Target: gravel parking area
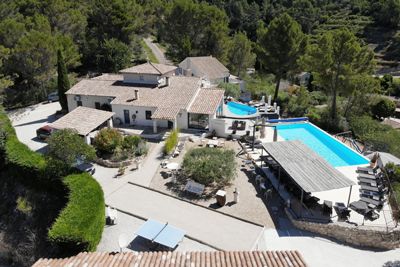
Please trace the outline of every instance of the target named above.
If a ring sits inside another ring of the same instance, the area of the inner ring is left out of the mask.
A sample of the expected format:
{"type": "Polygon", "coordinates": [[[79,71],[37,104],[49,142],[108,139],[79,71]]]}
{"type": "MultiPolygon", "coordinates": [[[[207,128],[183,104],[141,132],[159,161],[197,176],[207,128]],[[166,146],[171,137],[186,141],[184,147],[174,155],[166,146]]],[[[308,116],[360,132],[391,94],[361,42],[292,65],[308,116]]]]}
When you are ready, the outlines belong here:
{"type": "MultiPolygon", "coordinates": [[[[225,206],[221,207],[217,204],[214,196],[216,191],[207,191],[205,197],[199,198],[183,192],[184,184],[181,184],[172,182],[172,178],[166,177],[165,170],[159,167],[151,182],[150,187],[159,191],[188,200],[194,203],[207,207],[250,221],[263,225],[267,228],[276,228],[267,208],[267,204],[260,196],[259,192],[256,190],[254,178],[251,174],[250,168],[243,163],[244,157],[239,156],[236,158],[237,162],[237,177],[232,183],[232,184],[222,189],[226,191],[227,197],[227,203],[225,206]],[[233,203],[235,187],[239,192],[239,203],[233,203]]],[[[186,152],[190,149],[199,147],[200,141],[194,142],[186,141],[184,152],[169,162],[176,162],[181,163],[186,152]]],[[[225,148],[232,149],[237,153],[241,150],[237,142],[229,141],[225,141],[225,148]]]]}

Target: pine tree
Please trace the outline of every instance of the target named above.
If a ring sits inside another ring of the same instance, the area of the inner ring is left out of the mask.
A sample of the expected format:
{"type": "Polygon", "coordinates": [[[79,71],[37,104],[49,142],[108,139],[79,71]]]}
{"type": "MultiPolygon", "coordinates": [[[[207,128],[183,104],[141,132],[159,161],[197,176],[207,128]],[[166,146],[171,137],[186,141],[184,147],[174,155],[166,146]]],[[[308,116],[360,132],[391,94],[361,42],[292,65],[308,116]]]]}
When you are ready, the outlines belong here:
{"type": "Polygon", "coordinates": [[[257,37],[258,49],[258,58],[263,65],[267,70],[275,75],[276,85],[273,101],[276,101],[278,95],[279,87],[281,79],[286,77],[289,72],[298,70],[298,60],[305,51],[307,43],[307,39],[300,26],[295,20],[286,13],[285,13],[272,20],[268,27],[261,26],[258,30],[257,37]]]}
{"type": "Polygon", "coordinates": [[[70,82],[69,82],[67,70],[62,52],[60,51],[62,50],[58,50],[57,55],[57,70],[58,76],[57,85],[58,89],[59,101],[63,111],[68,111],[68,106],[66,94],[64,93],[70,89],[70,82]]]}

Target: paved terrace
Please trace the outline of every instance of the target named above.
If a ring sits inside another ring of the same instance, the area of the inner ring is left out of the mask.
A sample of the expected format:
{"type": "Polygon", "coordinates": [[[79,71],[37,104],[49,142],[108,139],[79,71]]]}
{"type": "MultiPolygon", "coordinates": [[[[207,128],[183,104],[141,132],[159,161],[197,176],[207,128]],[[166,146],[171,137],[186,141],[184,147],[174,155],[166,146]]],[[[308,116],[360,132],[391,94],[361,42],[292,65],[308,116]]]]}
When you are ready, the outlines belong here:
{"type": "Polygon", "coordinates": [[[132,184],[128,184],[115,192],[106,199],[106,204],[110,205],[126,212],[147,218],[151,218],[163,222],[167,222],[186,231],[186,234],[209,244],[217,248],[225,250],[250,250],[255,248],[258,241],[263,232],[263,227],[239,220],[233,218],[202,207],[197,206],[157,192],[138,186],[132,184]]]}

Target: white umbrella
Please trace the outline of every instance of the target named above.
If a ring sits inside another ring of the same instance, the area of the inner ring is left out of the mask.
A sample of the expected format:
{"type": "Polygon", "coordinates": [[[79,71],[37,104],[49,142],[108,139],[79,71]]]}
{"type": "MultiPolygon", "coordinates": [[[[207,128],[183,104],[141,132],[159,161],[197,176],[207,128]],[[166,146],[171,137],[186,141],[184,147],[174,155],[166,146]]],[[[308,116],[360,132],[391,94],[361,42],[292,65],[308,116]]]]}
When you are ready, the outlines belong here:
{"type": "Polygon", "coordinates": [[[166,166],[167,169],[172,170],[177,170],[179,168],[179,164],[175,162],[170,162],[172,163],[168,163],[166,166]]]}

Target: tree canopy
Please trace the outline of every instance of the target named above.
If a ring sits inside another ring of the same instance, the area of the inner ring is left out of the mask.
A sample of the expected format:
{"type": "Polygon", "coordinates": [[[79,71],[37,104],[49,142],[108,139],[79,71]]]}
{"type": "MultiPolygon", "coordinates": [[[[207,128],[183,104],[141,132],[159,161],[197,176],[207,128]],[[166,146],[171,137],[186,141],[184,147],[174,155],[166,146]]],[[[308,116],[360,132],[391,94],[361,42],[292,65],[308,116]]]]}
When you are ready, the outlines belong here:
{"type": "Polygon", "coordinates": [[[302,59],[304,68],[312,72],[314,79],[313,83],[325,90],[331,96],[330,117],[333,121],[337,118],[337,98],[338,94],[349,96],[354,89],[353,82],[353,77],[364,74],[372,74],[373,68],[373,53],[366,47],[362,46],[355,35],[347,29],[341,29],[328,32],[319,37],[316,43],[310,46],[306,54],[302,59]]]}
{"type": "Polygon", "coordinates": [[[286,77],[289,72],[298,70],[298,61],[305,51],[307,43],[307,39],[305,35],[302,31],[298,23],[286,13],[285,13],[271,21],[271,22],[266,29],[262,24],[258,30],[257,39],[257,48],[258,58],[263,65],[263,67],[275,75],[276,83],[275,91],[273,99],[276,100],[278,96],[279,87],[281,79],[286,77]]]}

